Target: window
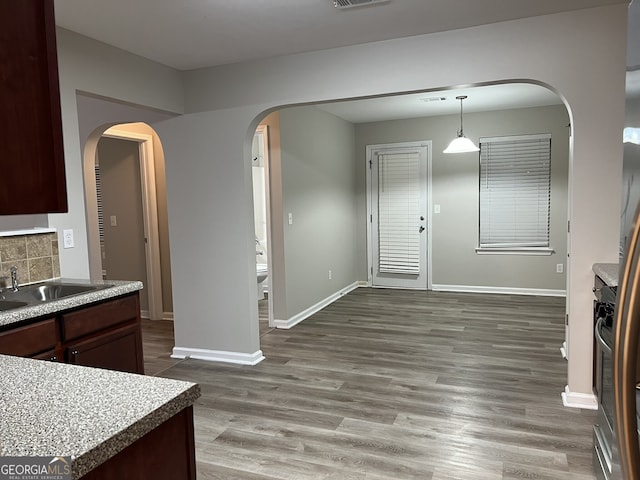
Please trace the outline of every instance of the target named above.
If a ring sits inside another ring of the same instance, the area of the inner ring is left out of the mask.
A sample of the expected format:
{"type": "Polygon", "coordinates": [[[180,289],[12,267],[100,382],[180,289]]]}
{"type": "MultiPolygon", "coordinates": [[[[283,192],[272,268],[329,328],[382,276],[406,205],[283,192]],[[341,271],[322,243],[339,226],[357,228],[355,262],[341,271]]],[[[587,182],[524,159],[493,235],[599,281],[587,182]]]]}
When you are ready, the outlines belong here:
{"type": "Polygon", "coordinates": [[[549,247],[551,134],[480,138],[480,216],[479,253],[528,251],[532,253],[551,253],[549,247]]]}

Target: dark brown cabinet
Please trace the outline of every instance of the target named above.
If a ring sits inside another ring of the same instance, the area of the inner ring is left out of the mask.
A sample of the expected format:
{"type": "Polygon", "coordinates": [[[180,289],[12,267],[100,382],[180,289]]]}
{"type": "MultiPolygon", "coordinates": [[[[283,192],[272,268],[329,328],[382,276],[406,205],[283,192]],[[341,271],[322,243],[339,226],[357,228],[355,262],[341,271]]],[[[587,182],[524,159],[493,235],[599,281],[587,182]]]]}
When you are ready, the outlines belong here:
{"type": "Polygon", "coordinates": [[[0,157],[2,161],[2,174],[0,178],[0,215],[67,212],[67,207],[62,130],[53,0],[0,0],[0,133],[0,157]]]}
{"type": "Polygon", "coordinates": [[[56,318],[49,318],[35,323],[23,326],[6,331],[0,333],[0,353],[24,357],[45,358],[49,359],[48,356],[60,356],[59,329],[56,318]]]}
{"type": "Polygon", "coordinates": [[[130,325],[105,333],[100,333],[66,347],[66,356],[68,363],[128,372],[143,373],[143,361],[142,352],[139,346],[141,342],[140,328],[136,325],[130,325]]]}
{"type": "Polygon", "coordinates": [[[48,360],[63,361],[67,363],[143,374],[144,370],[139,303],[139,294],[135,293],[78,308],[73,310],[60,312],[56,317],[33,321],[27,325],[9,327],[0,333],[0,354],[22,356],[48,360]]]}
{"type": "Polygon", "coordinates": [[[196,476],[195,451],[193,417],[193,407],[189,406],[178,413],[82,477],[83,480],[100,480],[123,479],[154,480],[195,480],[196,476]]]}
{"type": "Polygon", "coordinates": [[[30,357],[34,359],[35,359],[51,361],[56,362],[62,362],[64,358],[63,355],[56,350],[49,350],[51,351],[44,352],[40,354],[30,357]]]}

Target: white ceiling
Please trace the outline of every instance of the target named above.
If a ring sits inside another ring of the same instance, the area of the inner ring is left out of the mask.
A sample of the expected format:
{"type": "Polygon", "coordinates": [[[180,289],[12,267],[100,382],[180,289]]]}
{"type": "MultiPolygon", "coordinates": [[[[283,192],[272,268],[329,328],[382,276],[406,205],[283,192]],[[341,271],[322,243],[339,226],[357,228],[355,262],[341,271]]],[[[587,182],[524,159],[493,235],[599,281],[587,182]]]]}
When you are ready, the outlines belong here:
{"type": "Polygon", "coordinates": [[[360,123],[409,118],[455,114],[460,114],[460,102],[455,96],[466,95],[467,99],[463,100],[463,109],[465,113],[516,108],[521,108],[554,105],[562,103],[561,99],[553,92],[541,86],[530,84],[502,84],[487,86],[466,88],[406,95],[390,96],[372,99],[339,102],[320,105],[318,107],[333,114],[353,123],[360,123]]]}
{"type": "Polygon", "coordinates": [[[186,70],[269,57],[463,28],[502,21],[628,1],[623,0],[391,0],[387,3],[342,10],[334,8],[331,0],[56,0],[56,23],[62,27],[180,70],[186,70]]]}
{"type": "MultiPolygon", "coordinates": [[[[335,9],[331,0],[55,0],[56,23],[62,27],[180,70],[187,70],[270,57],[468,27],[514,19],[610,4],[624,3],[630,0],[454,0],[390,0],[386,3],[344,10],[335,9]]],[[[458,95],[468,95],[463,105],[466,112],[551,105],[562,103],[558,96],[544,88],[535,85],[514,84],[480,87],[325,104],[321,108],[354,123],[459,113],[458,95]],[[424,102],[423,98],[445,97],[445,101],[424,102]]],[[[637,22],[638,28],[629,28],[630,47],[640,33],[639,0],[634,0],[629,20],[637,22]]]]}

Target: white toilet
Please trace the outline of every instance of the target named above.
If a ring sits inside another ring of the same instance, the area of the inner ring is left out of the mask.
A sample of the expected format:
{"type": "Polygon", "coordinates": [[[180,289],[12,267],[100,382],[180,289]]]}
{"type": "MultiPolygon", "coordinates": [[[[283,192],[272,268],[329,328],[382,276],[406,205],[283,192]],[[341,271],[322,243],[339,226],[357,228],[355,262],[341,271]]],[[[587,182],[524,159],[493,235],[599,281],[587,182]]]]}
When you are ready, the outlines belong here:
{"type": "Polygon", "coordinates": [[[267,264],[256,264],[257,288],[257,294],[259,300],[264,299],[264,290],[263,283],[266,279],[268,275],[268,268],[267,264]]]}

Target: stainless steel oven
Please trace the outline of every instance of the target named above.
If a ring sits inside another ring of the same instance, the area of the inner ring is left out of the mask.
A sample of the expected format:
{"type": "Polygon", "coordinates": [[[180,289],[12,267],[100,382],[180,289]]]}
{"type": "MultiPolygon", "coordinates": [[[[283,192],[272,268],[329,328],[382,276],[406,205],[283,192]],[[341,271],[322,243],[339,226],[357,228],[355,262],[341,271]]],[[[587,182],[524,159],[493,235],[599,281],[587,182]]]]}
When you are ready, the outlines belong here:
{"type": "Polygon", "coordinates": [[[615,302],[615,287],[604,286],[596,292],[597,301],[594,308],[595,332],[595,390],[598,400],[598,407],[597,422],[594,426],[594,453],[593,458],[594,468],[599,479],[612,480],[619,478],[619,468],[617,464],[616,439],[614,431],[615,423],[615,410],[613,380],[613,325],[615,302]]]}

